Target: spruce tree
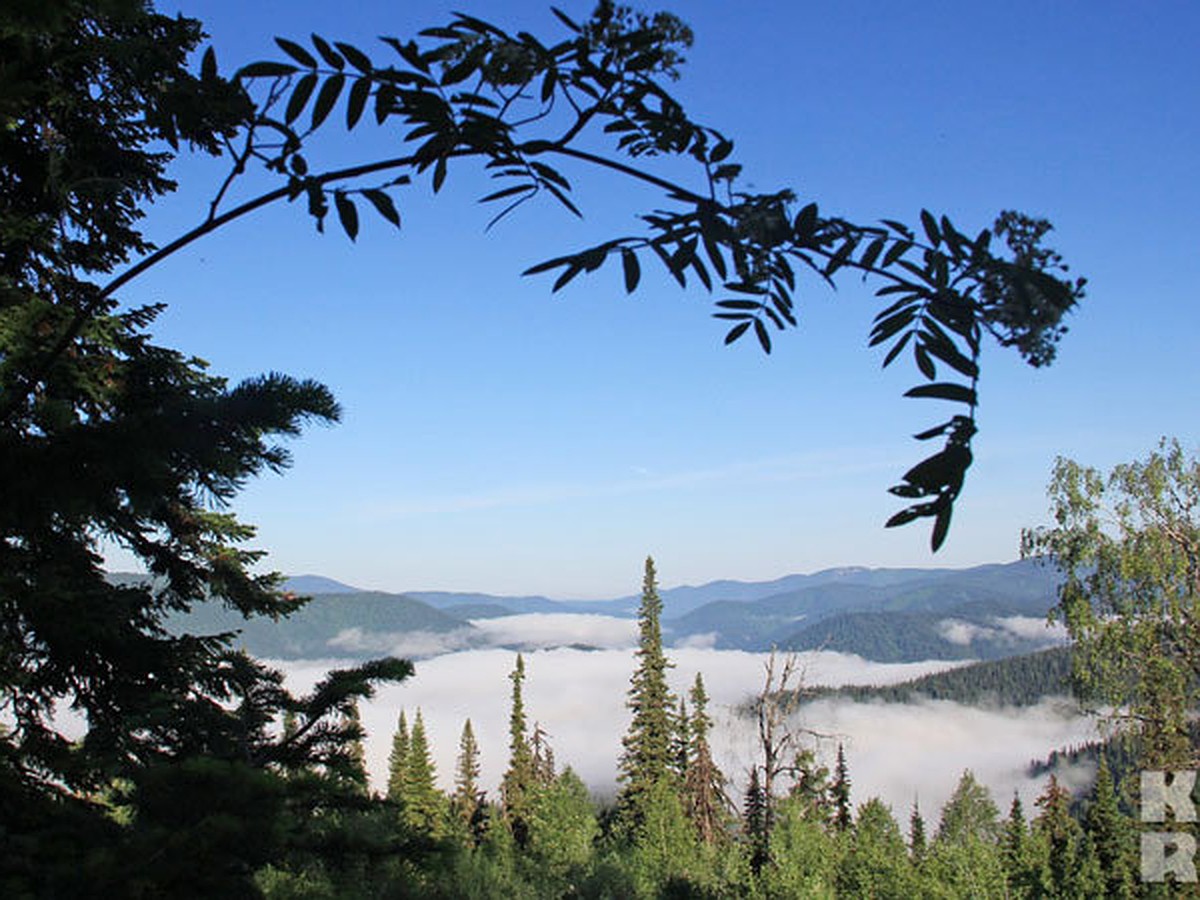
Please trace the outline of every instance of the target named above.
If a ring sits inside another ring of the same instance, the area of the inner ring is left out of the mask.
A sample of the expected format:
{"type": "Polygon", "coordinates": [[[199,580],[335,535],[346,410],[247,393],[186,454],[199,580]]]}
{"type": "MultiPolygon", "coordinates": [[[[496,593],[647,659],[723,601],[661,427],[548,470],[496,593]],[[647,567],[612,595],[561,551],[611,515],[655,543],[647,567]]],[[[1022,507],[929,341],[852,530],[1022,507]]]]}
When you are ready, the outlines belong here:
{"type": "Polygon", "coordinates": [[[998,818],[999,813],[986,787],[980,784],[970,770],[964,770],[954,792],[943,809],[936,840],[941,843],[964,845],[974,840],[990,844],[996,843],[1000,829],[998,818]]]}
{"type": "Polygon", "coordinates": [[[400,802],[403,795],[404,783],[409,751],[409,736],[405,713],[402,709],[398,718],[397,729],[393,736],[391,752],[389,756],[388,767],[389,774],[387,788],[387,796],[389,800],[400,802]]]}
{"type": "Polygon", "coordinates": [[[751,868],[757,875],[769,859],[769,838],[767,816],[767,799],[760,780],[758,766],[751,766],[750,779],[745,794],[743,810],[743,829],[748,846],[751,868]]]}
{"type": "Polygon", "coordinates": [[[927,851],[927,841],[925,824],[919,808],[918,802],[914,799],[910,820],[910,854],[913,864],[919,866],[924,859],[927,851]]]}
{"type": "Polygon", "coordinates": [[[1058,783],[1056,775],[1051,774],[1047,787],[1035,802],[1041,811],[1034,822],[1034,828],[1045,842],[1048,852],[1042,884],[1048,885],[1050,894],[1060,897],[1071,896],[1078,884],[1083,862],[1082,831],[1070,813],[1071,798],[1069,792],[1058,783]]]}
{"type": "Polygon", "coordinates": [[[692,706],[689,729],[690,739],[684,783],[685,809],[703,841],[710,844],[717,840],[723,833],[729,813],[730,803],[725,791],[726,779],[713,761],[708,740],[711,721],[707,713],[707,698],[701,674],[697,673],[690,695],[692,706]]]}
{"type": "Polygon", "coordinates": [[[1133,896],[1136,876],[1133,823],[1122,813],[1106,757],[1102,752],[1090,805],[1085,818],[1085,832],[1105,881],[1105,896],[1111,898],[1125,898],[1133,896]]]}
{"type": "Polygon", "coordinates": [[[518,654],[513,672],[509,676],[512,683],[510,721],[510,749],[509,764],[501,783],[501,797],[505,818],[519,846],[524,847],[527,839],[530,795],[536,781],[533,756],[527,734],[527,723],[522,693],[525,674],[523,655],[518,654]]]}
{"type": "Polygon", "coordinates": [[[834,804],[834,824],[838,830],[843,832],[848,831],[853,821],[850,800],[850,783],[843,745],[839,742],[838,747],[834,781],[831,788],[831,793],[834,804]]]}
{"type": "Polygon", "coordinates": [[[1041,889],[1041,863],[1038,859],[1035,842],[1030,835],[1019,794],[1014,792],[1009,814],[1004,826],[1001,841],[1001,855],[1008,881],[1018,896],[1036,896],[1041,889]]]}
{"type": "Polygon", "coordinates": [[[535,722],[533,733],[530,743],[533,779],[533,784],[538,787],[545,787],[553,783],[556,777],[556,768],[553,750],[549,743],[548,735],[541,726],[539,722],[535,722]]]}
{"type": "Polygon", "coordinates": [[[671,772],[682,782],[686,777],[691,747],[691,726],[685,698],[680,697],[673,717],[671,739],[671,772]]]}
{"type": "Polygon", "coordinates": [[[820,764],[814,752],[807,748],[796,754],[792,768],[795,773],[795,779],[788,795],[800,802],[805,809],[808,817],[822,824],[829,824],[832,814],[832,786],[830,782],[828,768],[820,764]]]}
{"type": "Polygon", "coordinates": [[[443,823],[443,798],[436,786],[436,772],[428,744],[422,713],[418,708],[411,732],[404,776],[404,784],[402,796],[403,810],[403,822],[418,835],[435,838],[441,836],[443,823]]]}
{"type": "Polygon", "coordinates": [[[662,604],[657,592],[656,574],[652,558],[646,557],[642,596],[639,611],[639,645],[636,655],[638,663],[631,680],[627,706],[632,712],[631,722],[624,740],[618,780],[623,784],[619,799],[619,807],[627,824],[636,825],[641,819],[643,800],[655,783],[669,776],[672,768],[671,747],[673,701],[667,686],[666,671],[669,666],[663,651],[660,621],[662,604]]]}
{"type": "Polygon", "coordinates": [[[918,895],[917,885],[901,831],[888,806],[878,798],[871,798],[860,808],[857,820],[845,831],[849,849],[839,862],[836,882],[839,897],[908,898],[918,895]]]}
{"type": "Polygon", "coordinates": [[[482,833],[484,802],[478,783],[480,773],[479,750],[470,718],[465,721],[462,731],[456,769],[455,790],[453,798],[453,809],[456,817],[465,834],[469,835],[473,843],[477,844],[482,833]]]}

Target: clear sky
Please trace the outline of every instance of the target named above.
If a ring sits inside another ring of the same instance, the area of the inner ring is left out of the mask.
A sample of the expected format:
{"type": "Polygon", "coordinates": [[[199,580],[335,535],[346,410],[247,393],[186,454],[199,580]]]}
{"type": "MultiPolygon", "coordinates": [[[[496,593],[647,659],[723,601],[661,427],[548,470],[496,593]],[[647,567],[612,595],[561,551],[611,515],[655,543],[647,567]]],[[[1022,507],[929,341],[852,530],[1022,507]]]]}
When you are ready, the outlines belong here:
{"type": "MultiPolygon", "coordinates": [[[[434,201],[427,181],[399,196],[402,232],[367,214],[355,246],[335,229],[320,237],[301,208],[267,209],[203,240],[129,286],[124,301],[170,303],[154,330],[160,342],[202,357],[231,380],[274,369],[327,382],[345,408],[341,426],[312,430],[293,445],[295,468],[250,484],[235,506],[283,572],[316,572],[378,590],[440,589],[594,598],[635,592],[645,554],[654,554],[666,586],[721,578],[762,579],[838,565],[963,565],[1015,558],[1020,528],[1045,520],[1044,486],[1056,454],[1103,466],[1143,455],[1166,433],[1197,445],[1200,194],[1196,173],[1200,147],[1200,7],[1191,2],[807,3],[692,1],[675,6],[697,38],[676,90],[691,115],[733,136],[749,183],[760,191],[786,186],[852,219],[915,218],[922,207],[948,214],[967,232],[986,226],[1000,209],[1016,208],[1054,221],[1053,244],[1091,285],[1052,368],[1035,372],[995,346],[985,349],[976,458],[946,547],[933,557],[924,525],[884,531],[881,524],[900,505],[885,491],[925,450],[908,436],[942,419],[936,403],[900,398],[917,377],[908,362],[884,373],[865,340],[877,302],[852,278],[836,294],[812,281],[799,291],[801,329],[779,337],[769,358],[748,341],[726,349],[708,295],[653,276],[626,298],[615,266],[550,295],[550,279],[520,277],[526,266],[627,229],[660,199],[591,172],[569,169],[585,222],[549,204],[528,208],[486,234],[481,179],[462,165],[434,201]]],[[[274,34],[305,40],[312,30],[386,54],[374,35],[406,36],[459,10],[556,39],[561,29],[544,3],[168,0],[158,6],[205,22],[223,71],[257,58],[278,58],[274,34]]],[[[188,158],[177,165],[180,193],[151,211],[146,231],[162,244],[200,219],[223,173],[220,166],[188,158]]],[[[370,159],[389,153],[388,134],[366,125],[347,138],[338,123],[326,160],[370,159]]],[[[591,5],[564,1],[561,8],[584,19],[591,5]]]]}

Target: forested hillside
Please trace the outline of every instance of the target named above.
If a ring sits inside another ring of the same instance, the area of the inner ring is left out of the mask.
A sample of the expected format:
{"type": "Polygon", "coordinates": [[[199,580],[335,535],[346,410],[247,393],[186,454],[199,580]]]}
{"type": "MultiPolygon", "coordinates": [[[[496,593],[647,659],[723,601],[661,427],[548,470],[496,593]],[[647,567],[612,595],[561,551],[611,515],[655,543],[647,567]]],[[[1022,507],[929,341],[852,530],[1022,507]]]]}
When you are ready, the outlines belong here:
{"type": "Polygon", "coordinates": [[[851,685],[835,688],[816,688],[808,693],[812,697],[838,696],[861,702],[909,703],[923,699],[944,700],[978,706],[1030,706],[1049,696],[1068,697],[1071,692],[1071,657],[1069,647],[1056,647],[1035,653],[976,663],[940,672],[892,685],[880,686],[851,685]]]}

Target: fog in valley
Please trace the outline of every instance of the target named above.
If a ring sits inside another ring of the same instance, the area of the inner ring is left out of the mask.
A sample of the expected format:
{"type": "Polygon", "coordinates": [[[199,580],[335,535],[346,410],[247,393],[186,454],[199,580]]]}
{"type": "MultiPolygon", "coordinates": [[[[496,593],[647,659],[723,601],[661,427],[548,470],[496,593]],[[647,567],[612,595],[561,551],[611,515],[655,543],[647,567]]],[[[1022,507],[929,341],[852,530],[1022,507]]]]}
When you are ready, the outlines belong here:
{"type": "MultiPolygon", "coordinates": [[[[456,635],[357,635],[364,645],[381,652],[442,654],[416,661],[416,675],[402,684],[385,686],[360,710],[367,733],[367,761],[374,788],[381,791],[386,782],[387,759],[399,712],[405,709],[410,723],[421,709],[442,788],[451,789],[463,721],[470,718],[481,749],[482,784],[493,796],[508,759],[508,724],[514,644],[524,648],[526,667],[524,698],[530,729],[537,722],[547,735],[559,767],[571,766],[597,795],[612,795],[622,740],[630,718],[624,702],[635,663],[636,622],[597,615],[529,614],[473,622],[496,646],[463,650],[456,635]]],[[[1020,709],[981,709],[940,700],[909,704],[858,703],[826,698],[807,705],[795,724],[822,735],[807,738],[831,770],[838,740],[845,744],[855,804],[879,794],[904,822],[915,798],[932,821],[966,767],[988,786],[1003,812],[1016,788],[1028,808],[1044,783],[1026,778],[1025,766],[1053,749],[1096,738],[1094,722],[1078,715],[1065,699],[1020,709]]],[[[729,795],[739,802],[747,768],[755,758],[753,723],[736,715],[736,707],[762,688],[767,654],[691,646],[668,649],[670,683],[676,694],[686,693],[698,671],[704,676],[715,726],[712,743],[719,765],[735,781],[729,795]]],[[[943,661],[884,665],[841,653],[819,651],[800,654],[805,685],[891,684],[957,665],[943,661]]],[[[335,663],[320,660],[278,661],[293,689],[305,690],[335,663]]],[[[1060,781],[1086,781],[1090,772],[1059,772],[1060,781]]]]}

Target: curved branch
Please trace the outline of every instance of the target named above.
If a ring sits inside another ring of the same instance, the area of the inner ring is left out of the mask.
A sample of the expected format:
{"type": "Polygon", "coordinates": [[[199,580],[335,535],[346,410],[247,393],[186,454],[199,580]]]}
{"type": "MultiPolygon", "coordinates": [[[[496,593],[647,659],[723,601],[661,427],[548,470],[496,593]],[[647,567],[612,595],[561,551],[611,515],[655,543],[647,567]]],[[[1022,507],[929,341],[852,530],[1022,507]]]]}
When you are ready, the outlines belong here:
{"type": "MultiPolygon", "coordinates": [[[[291,188],[286,186],[265,193],[201,224],[141,260],[113,279],[76,311],[67,328],[46,354],[40,365],[34,366],[24,380],[24,385],[16,389],[0,406],[0,421],[7,421],[16,409],[21,398],[25,397],[34,385],[46,375],[55,362],[79,335],[87,322],[113,293],[154,266],[205,235],[230,222],[289,195],[291,188]]],[[[320,185],[411,165],[418,160],[410,155],[336,170],[311,177],[310,181],[320,185]]],[[[469,155],[470,150],[447,152],[446,157],[469,155]]]]}

